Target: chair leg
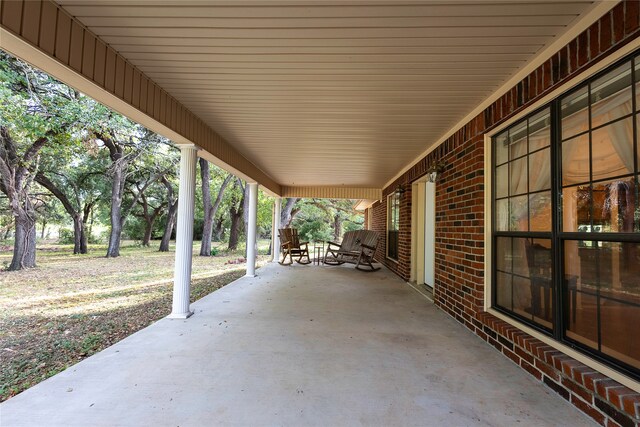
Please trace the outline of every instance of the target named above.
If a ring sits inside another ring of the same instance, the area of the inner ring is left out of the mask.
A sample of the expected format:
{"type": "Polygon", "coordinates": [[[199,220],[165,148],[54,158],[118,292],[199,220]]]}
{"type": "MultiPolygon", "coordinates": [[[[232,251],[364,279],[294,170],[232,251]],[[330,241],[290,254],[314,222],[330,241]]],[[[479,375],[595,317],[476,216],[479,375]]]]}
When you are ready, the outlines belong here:
{"type": "Polygon", "coordinates": [[[279,260],[279,264],[284,265],[289,265],[293,264],[293,259],[291,253],[291,251],[287,249],[283,252],[284,254],[283,258],[281,262],[279,260]],[[287,264],[286,260],[287,256],[289,256],[290,260],[287,264]]]}
{"type": "Polygon", "coordinates": [[[358,259],[357,263],[355,267],[357,269],[360,271],[367,272],[371,272],[376,271],[380,269],[380,267],[377,268],[373,266],[370,257],[366,256],[363,257],[363,254],[361,254],[358,259]],[[368,267],[370,269],[364,269],[359,266],[364,265],[368,267]]]}
{"type": "Polygon", "coordinates": [[[296,261],[300,264],[306,265],[311,263],[311,261],[309,255],[308,250],[301,252],[299,257],[296,261]],[[302,261],[303,257],[306,257],[306,261],[302,261]]]}

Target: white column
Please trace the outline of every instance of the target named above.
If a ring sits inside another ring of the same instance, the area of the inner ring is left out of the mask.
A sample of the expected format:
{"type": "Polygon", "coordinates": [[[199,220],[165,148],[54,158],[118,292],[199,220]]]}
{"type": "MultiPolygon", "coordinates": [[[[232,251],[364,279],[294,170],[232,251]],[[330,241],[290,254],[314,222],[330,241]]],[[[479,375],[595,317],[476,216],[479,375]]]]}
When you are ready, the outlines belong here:
{"type": "Polygon", "coordinates": [[[180,180],[179,186],[176,237],[176,247],[172,312],[168,318],[186,319],[194,313],[190,310],[190,287],[192,264],[193,230],[194,214],[194,200],[196,171],[197,149],[194,145],[181,145],[180,180]]]}
{"type": "Polygon", "coordinates": [[[276,197],[274,201],[274,214],[272,230],[272,262],[278,262],[280,254],[280,243],[278,231],[281,226],[281,204],[282,198],[276,197]]]}
{"type": "Polygon", "coordinates": [[[247,241],[246,245],[247,251],[247,259],[246,276],[251,277],[255,277],[256,257],[257,211],[258,187],[258,183],[246,183],[249,187],[249,205],[248,220],[247,241]]]}

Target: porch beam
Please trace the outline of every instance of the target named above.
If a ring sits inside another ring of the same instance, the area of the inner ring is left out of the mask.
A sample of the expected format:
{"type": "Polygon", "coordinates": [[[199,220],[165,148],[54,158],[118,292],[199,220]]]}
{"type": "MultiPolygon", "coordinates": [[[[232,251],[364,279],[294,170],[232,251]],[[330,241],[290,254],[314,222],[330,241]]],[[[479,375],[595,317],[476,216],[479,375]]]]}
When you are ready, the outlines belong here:
{"type": "Polygon", "coordinates": [[[257,219],[257,210],[258,188],[258,183],[248,183],[245,185],[249,186],[249,201],[248,224],[246,248],[247,252],[247,258],[246,277],[255,277],[256,261],[256,251],[257,219]]]}
{"type": "Polygon", "coordinates": [[[193,313],[190,309],[190,288],[192,265],[194,213],[197,147],[192,144],[180,146],[181,154],[177,220],[174,280],[172,311],[168,318],[184,319],[190,317],[193,313]]]}
{"type": "Polygon", "coordinates": [[[338,186],[334,187],[312,186],[282,186],[281,197],[318,198],[347,199],[357,199],[378,200],[382,200],[382,189],[378,188],[350,187],[338,186]]]}

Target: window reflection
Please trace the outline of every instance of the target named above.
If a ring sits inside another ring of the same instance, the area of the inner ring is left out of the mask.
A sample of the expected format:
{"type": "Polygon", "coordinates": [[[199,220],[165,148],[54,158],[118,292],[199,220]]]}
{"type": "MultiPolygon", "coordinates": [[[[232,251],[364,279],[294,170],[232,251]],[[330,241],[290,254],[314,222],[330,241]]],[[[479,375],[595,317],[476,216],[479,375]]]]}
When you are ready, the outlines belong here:
{"type": "Polygon", "coordinates": [[[594,241],[566,241],[564,245],[565,259],[565,284],[575,283],[575,291],[567,288],[569,299],[569,326],[567,332],[568,337],[601,352],[608,354],[633,366],[640,367],[640,340],[628,338],[637,335],[637,326],[640,322],[640,243],[594,241]]]}
{"type": "Polygon", "coordinates": [[[632,112],[631,71],[631,63],[626,63],[593,82],[591,86],[591,127],[594,128],[629,114],[632,112]]]}
{"type": "Polygon", "coordinates": [[[592,136],[591,148],[592,158],[592,180],[598,180],[610,177],[626,175],[633,173],[634,169],[633,134],[633,122],[631,116],[593,131],[592,136]]]}

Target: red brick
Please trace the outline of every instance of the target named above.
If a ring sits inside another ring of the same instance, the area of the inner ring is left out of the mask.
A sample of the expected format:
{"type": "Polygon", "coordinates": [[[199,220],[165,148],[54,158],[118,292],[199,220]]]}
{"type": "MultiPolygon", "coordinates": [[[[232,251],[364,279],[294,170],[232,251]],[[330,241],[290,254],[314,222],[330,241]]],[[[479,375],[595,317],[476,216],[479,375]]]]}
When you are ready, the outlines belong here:
{"type": "Polygon", "coordinates": [[[636,393],[637,394],[626,395],[621,397],[623,409],[626,413],[635,418],[640,419],[640,394],[636,393]]]}
{"type": "Polygon", "coordinates": [[[578,49],[577,56],[578,67],[581,67],[587,63],[589,59],[589,40],[588,31],[585,31],[578,36],[578,49]]]}
{"type": "Polygon", "coordinates": [[[639,1],[637,0],[625,1],[625,18],[624,27],[625,35],[629,35],[633,33],[638,30],[639,26],[640,10],[639,1]]]}
{"type": "Polygon", "coordinates": [[[604,424],[605,420],[605,416],[599,411],[589,404],[580,399],[578,396],[572,394],[570,400],[571,403],[577,408],[600,424],[604,424]]]}
{"type": "Polygon", "coordinates": [[[623,39],[624,35],[624,2],[619,2],[612,10],[612,16],[613,38],[614,44],[618,43],[623,39]]]}
{"type": "Polygon", "coordinates": [[[601,380],[596,383],[596,390],[595,390],[597,394],[606,400],[608,400],[608,390],[611,388],[621,386],[617,382],[611,379],[607,378],[601,380]]]}
{"type": "Polygon", "coordinates": [[[596,385],[598,381],[605,380],[609,378],[605,376],[604,375],[597,372],[593,372],[595,373],[587,373],[583,374],[584,386],[588,389],[594,392],[596,391],[596,385]]]}
{"type": "Polygon", "coordinates": [[[571,380],[563,377],[561,382],[563,386],[570,390],[573,394],[577,395],[583,400],[588,403],[592,405],[593,403],[593,393],[580,386],[571,380]]]}
{"type": "Polygon", "coordinates": [[[600,39],[599,37],[600,51],[602,52],[606,51],[612,44],[612,37],[611,14],[607,13],[601,18],[600,23],[600,39]]]}
{"type": "MultiPolygon", "coordinates": [[[[639,394],[628,388],[624,386],[620,385],[620,386],[608,388],[607,391],[607,399],[611,404],[619,409],[624,410],[623,401],[622,403],[622,398],[626,396],[639,396],[639,394]]],[[[635,417],[635,414],[632,415],[635,417]]]]}
{"type": "Polygon", "coordinates": [[[566,375],[571,378],[573,377],[573,370],[577,368],[580,368],[584,366],[582,363],[575,360],[566,360],[561,363],[562,368],[562,372],[566,375]]]}
{"type": "Polygon", "coordinates": [[[525,351],[520,347],[516,346],[513,351],[521,358],[525,360],[529,363],[532,364],[534,363],[534,359],[532,355],[525,351]]]}
{"type": "Polygon", "coordinates": [[[511,351],[506,348],[503,348],[501,352],[519,366],[520,359],[515,353],[511,351]]]}
{"type": "Polygon", "coordinates": [[[610,418],[607,418],[605,425],[607,427],[622,427],[621,424],[618,423],[610,418]]]}
{"type": "Polygon", "coordinates": [[[559,371],[554,368],[551,366],[543,362],[539,359],[535,359],[535,367],[541,371],[546,375],[555,381],[559,381],[560,379],[559,371]]]}
{"type": "Polygon", "coordinates": [[[540,380],[542,379],[542,373],[532,365],[527,362],[526,361],[521,359],[520,364],[520,366],[537,379],[540,380]]]}
{"type": "Polygon", "coordinates": [[[558,353],[560,354],[556,354],[552,355],[553,365],[557,370],[562,371],[562,363],[567,361],[569,360],[573,360],[572,358],[562,353],[558,353]]]}
{"type": "Polygon", "coordinates": [[[584,381],[583,376],[584,374],[591,373],[591,374],[596,373],[593,369],[587,366],[583,366],[581,367],[577,367],[573,369],[573,374],[572,378],[580,385],[584,385],[584,381]]]}

